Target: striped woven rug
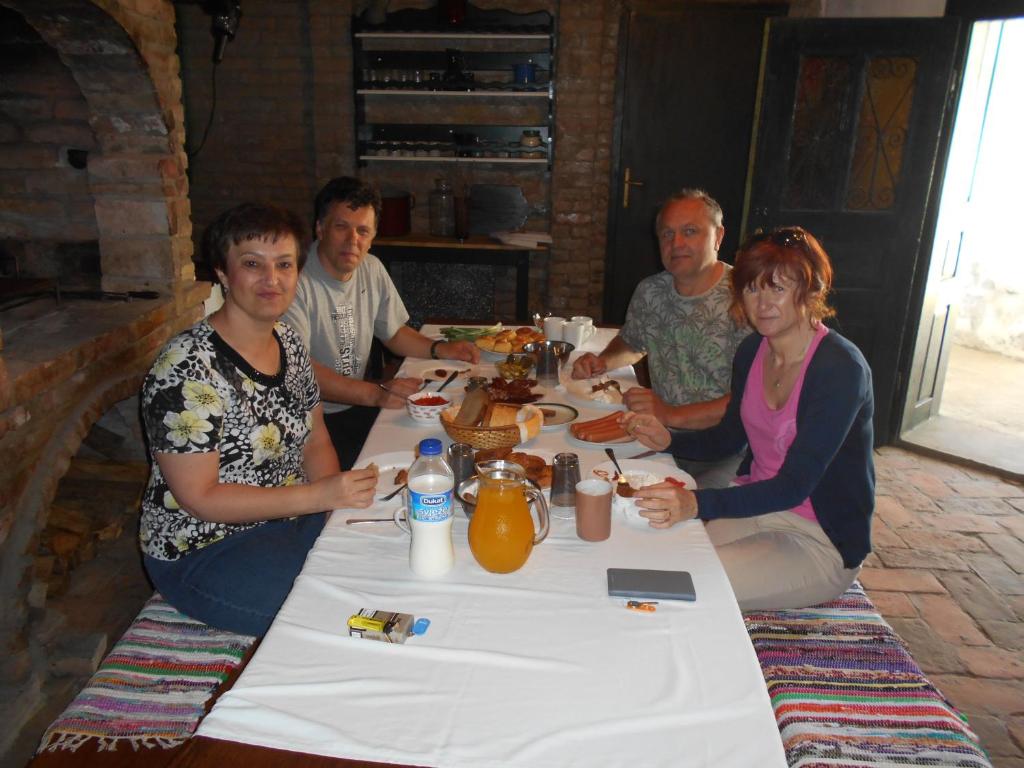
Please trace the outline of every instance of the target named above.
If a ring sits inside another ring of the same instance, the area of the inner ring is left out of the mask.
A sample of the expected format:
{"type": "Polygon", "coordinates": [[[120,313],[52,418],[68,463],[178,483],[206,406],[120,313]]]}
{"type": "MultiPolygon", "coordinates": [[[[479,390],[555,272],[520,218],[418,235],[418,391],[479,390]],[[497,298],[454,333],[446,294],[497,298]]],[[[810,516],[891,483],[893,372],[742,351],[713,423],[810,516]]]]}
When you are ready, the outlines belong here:
{"type": "Polygon", "coordinates": [[[159,596],[154,594],[81,692],[44,734],[38,751],[75,750],[90,742],[96,751],[113,751],[123,745],[134,749],[176,746],[189,738],[206,710],[206,705],[215,690],[241,662],[255,638],[215,629],[178,612],[159,596]]]}
{"type": "Polygon", "coordinates": [[[963,768],[991,768],[991,763],[965,720],[925,677],[896,633],[886,624],[857,582],[838,600],[807,609],[748,613],[743,615],[768,687],[788,760],[791,768],[909,766],[955,766],[963,768]]]}

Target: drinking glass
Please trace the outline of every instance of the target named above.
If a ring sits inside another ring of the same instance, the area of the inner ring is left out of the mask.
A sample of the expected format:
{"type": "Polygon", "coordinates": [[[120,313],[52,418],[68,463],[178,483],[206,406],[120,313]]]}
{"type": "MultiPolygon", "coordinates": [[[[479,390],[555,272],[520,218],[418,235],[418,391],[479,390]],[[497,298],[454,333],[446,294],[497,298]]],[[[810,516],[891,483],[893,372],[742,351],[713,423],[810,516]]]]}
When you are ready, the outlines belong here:
{"type": "Polygon", "coordinates": [[[560,519],[573,519],[576,501],[576,485],[580,480],[580,471],[578,455],[574,453],[558,453],[552,461],[551,515],[560,519]]]}
{"type": "Polygon", "coordinates": [[[475,449],[468,444],[455,442],[450,445],[447,452],[447,460],[453,472],[455,481],[455,486],[457,490],[461,482],[475,474],[475,466],[474,461],[475,449]]]}

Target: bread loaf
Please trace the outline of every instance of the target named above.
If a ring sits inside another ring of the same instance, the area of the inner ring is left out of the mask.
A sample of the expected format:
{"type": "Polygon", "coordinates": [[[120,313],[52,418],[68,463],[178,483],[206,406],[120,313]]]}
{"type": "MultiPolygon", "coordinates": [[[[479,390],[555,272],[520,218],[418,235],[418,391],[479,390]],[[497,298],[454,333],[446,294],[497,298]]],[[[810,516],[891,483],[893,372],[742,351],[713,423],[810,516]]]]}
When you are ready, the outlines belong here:
{"type": "Polygon", "coordinates": [[[488,419],[487,426],[496,427],[511,425],[516,423],[519,410],[517,407],[496,403],[493,407],[488,419]]]}

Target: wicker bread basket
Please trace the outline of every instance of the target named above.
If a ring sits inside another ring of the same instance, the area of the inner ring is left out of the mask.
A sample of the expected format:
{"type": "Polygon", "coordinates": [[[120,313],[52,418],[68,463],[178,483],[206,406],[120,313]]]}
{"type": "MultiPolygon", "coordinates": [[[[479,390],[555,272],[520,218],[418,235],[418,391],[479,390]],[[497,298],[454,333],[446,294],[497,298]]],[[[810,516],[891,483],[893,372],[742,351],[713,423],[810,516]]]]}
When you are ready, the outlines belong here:
{"type": "Polygon", "coordinates": [[[441,413],[440,420],[445,431],[454,441],[466,443],[478,449],[490,449],[516,446],[533,438],[539,433],[544,418],[539,409],[531,405],[522,406],[519,416],[519,420],[516,424],[496,427],[458,425],[453,422],[460,406],[456,405],[449,408],[441,413]]]}

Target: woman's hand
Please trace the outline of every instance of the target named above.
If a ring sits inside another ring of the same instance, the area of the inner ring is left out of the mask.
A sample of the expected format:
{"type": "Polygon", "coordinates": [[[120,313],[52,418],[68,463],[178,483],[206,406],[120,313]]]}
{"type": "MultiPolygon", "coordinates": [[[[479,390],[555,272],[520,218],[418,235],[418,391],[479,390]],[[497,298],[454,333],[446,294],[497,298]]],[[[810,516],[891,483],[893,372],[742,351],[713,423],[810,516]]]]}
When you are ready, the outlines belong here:
{"type": "Polygon", "coordinates": [[[671,441],[671,436],[667,428],[652,414],[626,412],[621,421],[623,427],[629,435],[636,438],[646,447],[659,451],[664,451],[669,445],[671,441]]]}
{"type": "Polygon", "coordinates": [[[695,495],[690,491],[668,482],[662,482],[657,484],[646,486],[636,491],[635,497],[640,515],[648,519],[651,527],[663,529],[696,517],[698,509],[695,495]]]}
{"type": "Polygon", "coordinates": [[[353,470],[339,473],[319,481],[323,495],[325,509],[351,508],[361,509],[371,506],[376,489],[379,473],[376,467],[353,470]]]}

